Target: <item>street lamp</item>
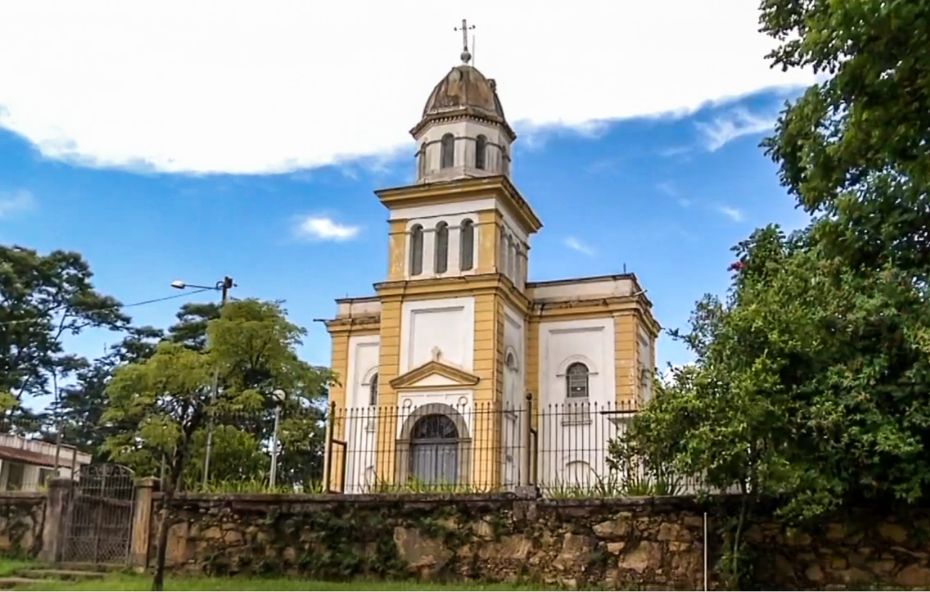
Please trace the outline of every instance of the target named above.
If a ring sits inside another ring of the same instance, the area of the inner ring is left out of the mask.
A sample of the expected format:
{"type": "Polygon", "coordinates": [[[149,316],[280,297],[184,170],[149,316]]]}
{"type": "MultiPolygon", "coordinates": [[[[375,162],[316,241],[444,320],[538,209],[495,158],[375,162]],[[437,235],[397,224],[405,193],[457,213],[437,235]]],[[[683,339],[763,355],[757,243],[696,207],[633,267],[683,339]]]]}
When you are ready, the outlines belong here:
{"type": "MultiPolygon", "coordinates": [[[[205,489],[208,483],[212,446],[213,424],[213,409],[218,391],[219,368],[215,368],[213,376],[210,400],[210,421],[208,427],[205,451],[203,474],[203,485],[205,489]]],[[[192,288],[204,290],[216,290],[221,292],[221,309],[227,303],[229,290],[236,286],[230,276],[225,276],[222,280],[216,282],[214,286],[210,286],[190,284],[182,280],[175,280],[170,283],[171,287],[176,289],[183,290],[188,288],[192,288]]]]}
{"type": "Polygon", "coordinates": [[[274,418],[274,424],[272,437],[270,478],[269,479],[270,488],[273,492],[276,484],[278,448],[278,435],[281,412],[281,408],[286,398],[286,392],[280,389],[277,389],[272,393],[275,405],[274,418]]]}
{"type": "Polygon", "coordinates": [[[221,292],[221,305],[225,305],[228,299],[228,290],[236,286],[231,277],[226,276],[221,280],[216,282],[214,286],[191,284],[181,280],[173,280],[170,285],[172,288],[182,290],[190,288],[205,290],[215,290],[221,292]]]}

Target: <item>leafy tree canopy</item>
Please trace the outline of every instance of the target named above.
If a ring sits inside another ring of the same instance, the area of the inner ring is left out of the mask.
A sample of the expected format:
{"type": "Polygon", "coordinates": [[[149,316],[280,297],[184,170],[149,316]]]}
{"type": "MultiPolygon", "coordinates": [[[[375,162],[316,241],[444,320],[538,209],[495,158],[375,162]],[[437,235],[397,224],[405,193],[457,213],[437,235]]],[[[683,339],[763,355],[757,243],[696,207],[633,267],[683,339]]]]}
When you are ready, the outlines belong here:
{"type": "Polygon", "coordinates": [[[96,291],[91,281],[92,274],[88,265],[78,253],[57,251],[44,255],[21,247],[0,245],[0,390],[21,402],[24,396],[47,394],[50,377],[56,373],[62,375],[79,368],[81,361],[63,351],[62,338],[67,335],[76,335],[89,326],[116,329],[125,327],[129,319],[121,312],[119,302],[96,291]]]}
{"type": "Polygon", "coordinates": [[[639,453],[653,466],[673,465],[678,470],[703,476],[712,487],[741,489],[751,497],[770,495],[781,501],[781,512],[793,518],[810,518],[864,498],[908,503],[926,499],[930,484],[930,323],[930,194],[930,4],[904,1],[763,0],[762,27],[780,43],[770,56],[774,64],[785,68],[810,67],[825,77],[785,108],[765,149],[778,165],[782,183],[812,217],[809,227],[788,236],[775,226],[761,228],[734,249],[738,257],[730,290],[724,299],[707,296],[696,306],[689,330],[675,334],[694,348],[696,363],[675,373],[614,449],[615,455],[639,453]]]}

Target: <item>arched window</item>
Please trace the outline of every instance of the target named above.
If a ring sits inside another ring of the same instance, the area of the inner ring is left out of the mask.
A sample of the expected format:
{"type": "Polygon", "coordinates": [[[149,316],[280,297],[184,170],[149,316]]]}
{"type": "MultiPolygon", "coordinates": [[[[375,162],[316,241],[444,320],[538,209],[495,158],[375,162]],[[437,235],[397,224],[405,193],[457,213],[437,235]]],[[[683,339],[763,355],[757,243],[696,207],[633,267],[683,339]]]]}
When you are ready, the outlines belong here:
{"type": "Polygon", "coordinates": [[[464,271],[473,269],[474,263],[474,223],[469,218],[461,222],[460,231],[460,269],[464,271]]]}
{"type": "Polygon", "coordinates": [[[507,272],[506,268],[508,259],[507,256],[507,237],[505,229],[501,226],[500,233],[498,251],[499,267],[498,272],[505,275],[507,272]]]}
{"type": "Polygon", "coordinates": [[[507,152],[506,147],[502,146],[501,149],[501,170],[504,175],[509,175],[509,160],[507,152]]]}
{"type": "Polygon", "coordinates": [[[486,156],[487,138],[483,135],[479,135],[476,140],[475,167],[482,170],[486,168],[486,156]]]}
{"type": "Polygon", "coordinates": [[[513,351],[509,351],[506,356],[505,365],[508,370],[515,372],[519,370],[519,367],[517,363],[516,357],[513,351]]]}
{"type": "Polygon", "coordinates": [[[584,363],[576,362],[569,366],[566,373],[567,389],[567,398],[587,398],[589,395],[589,369],[584,363]]]}
{"type": "Polygon", "coordinates": [[[427,160],[426,156],[427,150],[427,144],[423,143],[419,152],[418,169],[419,177],[422,178],[426,176],[427,168],[427,160]]]}
{"type": "Polygon", "coordinates": [[[410,276],[421,275],[423,267],[423,247],[424,243],[423,228],[419,225],[415,225],[410,232],[410,276]]]}
{"type": "Polygon", "coordinates": [[[453,135],[450,133],[444,135],[441,140],[441,168],[451,168],[454,164],[454,145],[455,141],[453,135]]]}
{"type": "Polygon", "coordinates": [[[449,237],[448,224],[445,222],[439,222],[436,227],[435,232],[435,260],[434,265],[435,273],[440,274],[445,273],[448,268],[448,251],[449,237]]]}
{"type": "Polygon", "coordinates": [[[459,432],[454,422],[445,414],[429,414],[419,419],[411,430],[410,443],[410,465],[409,469],[411,477],[417,481],[428,484],[455,484],[458,480],[459,466],[459,432]]]}
{"type": "Polygon", "coordinates": [[[369,388],[369,406],[376,406],[378,398],[378,373],[376,373],[370,378],[371,382],[369,388]]]}

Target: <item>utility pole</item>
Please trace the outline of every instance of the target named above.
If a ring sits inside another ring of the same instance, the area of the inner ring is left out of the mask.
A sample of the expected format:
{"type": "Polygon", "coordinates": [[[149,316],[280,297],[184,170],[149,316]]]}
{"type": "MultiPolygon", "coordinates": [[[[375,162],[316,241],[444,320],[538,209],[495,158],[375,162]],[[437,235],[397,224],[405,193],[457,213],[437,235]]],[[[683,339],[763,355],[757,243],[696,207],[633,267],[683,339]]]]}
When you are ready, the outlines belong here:
{"type": "MultiPolygon", "coordinates": [[[[207,437],[206,442],[203,475],[203,486],[206,487],[209,476],[210,460],[212,449],[212,438],[214,419],[214,414],[213,410],[218,393],[219,369],[218,367],[214,369],[212,381],[207,437]]],[[[189,284],[181,280],[176,280],[171,283],[171,287],[181,290],[189,288],[193,288],[201,290],[218,290],[221,294],[220,313],[227,303],[229,296],[229,290],[236,286],[230,276],[224,276],[223,280],[216,282],[215,286],[209,286],[189,284]]]]}
{"type": "MultiPolygon", "coordinates": [[[[219,368],[215,367],[213,376],[210,400],[209,417],[207,436],[205,448],[205,453],[203,473],[203,488],[206,489],[209,478],[210,463],[212,451],[212,438],[214,426],[214,409],[215,403],[218,393],[219,368]]],[[[233,279],[226,275],[223,280],[218,283],[218,288],[221,292],[220,314],[228,301],[228,290],[233,287],[233,279]]]]}

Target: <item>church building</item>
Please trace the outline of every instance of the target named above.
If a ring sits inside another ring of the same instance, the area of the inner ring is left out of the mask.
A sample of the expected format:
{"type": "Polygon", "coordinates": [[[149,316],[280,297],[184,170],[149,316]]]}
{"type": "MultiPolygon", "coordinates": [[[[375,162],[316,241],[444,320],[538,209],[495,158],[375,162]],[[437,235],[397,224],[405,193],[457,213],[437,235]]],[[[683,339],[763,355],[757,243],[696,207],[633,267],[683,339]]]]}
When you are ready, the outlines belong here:
{"type": "Polygon", "coordinates": [[[466,47],[462,64],[453,67],[430,92],[420,120],[410,131],[416,142],[416,183],[375,191],[388,216],[386,277],[374,285],[374,295],[337,300],[338,314],[326,324],[332,340],[332,367],[340,382],[329,392],[333,413],[326,469],[333,489],[350,493],[413,482],[502,490],[540,482],[571,479],[605,470],[606,437],[594,409],[630,416],[651,394],[658,327],[645,292],[633,273],[528,282],[533,237],[544,225],[511,179],[513,145],[517,136],[505,117],[495,82],[470,65],[466,47]],[[545,415],[559,409],[557,422],[545,415]]]}

